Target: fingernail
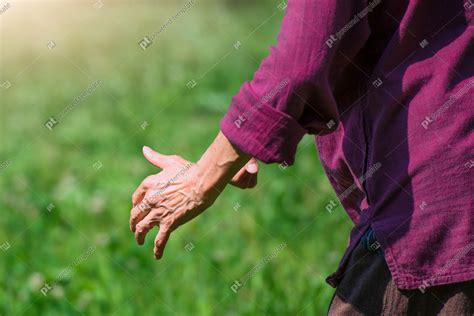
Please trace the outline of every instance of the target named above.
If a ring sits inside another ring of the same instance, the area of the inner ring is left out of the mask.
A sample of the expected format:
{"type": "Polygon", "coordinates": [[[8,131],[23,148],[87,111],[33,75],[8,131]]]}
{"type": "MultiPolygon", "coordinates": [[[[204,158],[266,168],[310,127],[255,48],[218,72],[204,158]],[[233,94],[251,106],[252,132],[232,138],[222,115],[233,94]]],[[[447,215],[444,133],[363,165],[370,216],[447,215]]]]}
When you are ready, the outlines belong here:
{"type": "Polygon", "coordinates": [[[142,149],[145,154],[149,154],[151,152],[151,148],[147,146],[143,146],[143,148],[142,149]]]}
{"type": "Polygon", "coordinates": [[[254,174],[252,173],[257,173],[258,169],[258,167],[255,163],[251,163],[247,165],[246,169],[248,172],[254,174]]]}

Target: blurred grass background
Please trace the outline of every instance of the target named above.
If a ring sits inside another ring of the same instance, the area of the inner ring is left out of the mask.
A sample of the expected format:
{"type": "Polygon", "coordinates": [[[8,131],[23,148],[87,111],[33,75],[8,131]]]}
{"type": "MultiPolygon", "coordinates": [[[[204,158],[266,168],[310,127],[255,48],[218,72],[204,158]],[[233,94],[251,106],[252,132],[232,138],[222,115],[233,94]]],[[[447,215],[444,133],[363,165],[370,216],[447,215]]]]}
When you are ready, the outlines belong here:
{"type": "Polygon", "coordinates": [[[257,189],[243,191],[229,187],[213,206],[199,218],[174,232],[161,261],[153,261],[153,238],[149,237],[143,247],[138,247],[128,227],[131,194],[144,177],[158,171],[141,157],[141,147],[146,144],[161,152],[196,160],[217,134],[219,121],[243,81],[249,79],[276,39],[283,13],[276,8],[280,1],[198,1],[163,32],[148,49],[142,51],[137,42],[156,31],[185,5],[186,1],[103,1],[103,7],[96,1],[11,1],[9,8],[0,15],[1,30],[0,83],[10,82],[12,87],[0,89],[0,164],[0,204],[2,212],[0,219],[0,311],[0,315],[98,315],[109,314],[124,315],[157,313],[165,315],[320,315],[326,312],[333,290],[323,279],[336,268],[345,246],[352,223],[340,208],[330,214],[323,208],[334,196],[319,162],[312,137],[305,137],[299,147],[295,166],[283,170],[276,165],[262,166],[257,189]],[[76,107],[51,131],[43,125],[50,117],[58,114],[95,80],[102,82],[95,92],[76,107]],[[288,244],[274,259],[262,266],[236,294],[229,289],[233,282],[243,277],[283,242],[288,244]],[[40,292],[46,282],[53,286],[46,296],[40,292]],[[194,79],[198,84],[190,90],[185,84],[194,79]],[[242,44],[237,51],[233,46],[238,40],[242,44]],[[53,50],[46,46],[54,40],[53,50]],[[96,248],[86,257],[89,247],[96,248]],[[194,245],[190,252],[185,245],[194,245]],[[101,168],[93,168],[100,161],[101,168]]]}

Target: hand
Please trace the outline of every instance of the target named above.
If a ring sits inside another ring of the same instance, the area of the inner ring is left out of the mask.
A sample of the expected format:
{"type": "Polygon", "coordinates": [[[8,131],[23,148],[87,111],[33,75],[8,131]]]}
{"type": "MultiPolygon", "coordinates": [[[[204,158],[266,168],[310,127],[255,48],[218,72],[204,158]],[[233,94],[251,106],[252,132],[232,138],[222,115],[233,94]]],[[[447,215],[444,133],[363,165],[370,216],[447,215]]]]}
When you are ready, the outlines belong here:
{"type": "MultiPolygon", "coordinates": [[[[206,166],[200,163],[194,164],[178,156],[169,156],[160,154],[145,146],[143,152],[146,159],[154,165],[162,169],[159,173],[145,178],[132,196],[133,207],[131,211],[130,222],[131,231],[135,233],[135,238],[139,246],[143,244],[147,233],[155,226],[159,226],[159,231],[155,239],[154,253],[156,259],[161,259],[166,244],[172,231],[181,225],[189,221],[211,206],[229,180],[224,176],[218,177],[210,176],[221,172],[210,172],[206,166]]],[[[258,166],[255,160],[251,160],[235,174],[229,183],[242,188],[249,188],[256,186],[258,166]]]]}
{"type": "Polygon", "coordinates": [[[131,211],[130,222],[130,227],[138,244],[142,245],[148,232],[156,225],[160,228],[155,240],[154,253],[156,259],[161,258],[167,241],[172,231],[179,226],[195,217],[209,207],[218,195],[218,191],[210,190],[204,183],[204,179],[200,178],[198,166],[178,156],[168,156],[160,154],[147,147],[143,147],[143,154],[150,163],[163,170],[144,179],[132,196],[133,207],[131,211]]]}

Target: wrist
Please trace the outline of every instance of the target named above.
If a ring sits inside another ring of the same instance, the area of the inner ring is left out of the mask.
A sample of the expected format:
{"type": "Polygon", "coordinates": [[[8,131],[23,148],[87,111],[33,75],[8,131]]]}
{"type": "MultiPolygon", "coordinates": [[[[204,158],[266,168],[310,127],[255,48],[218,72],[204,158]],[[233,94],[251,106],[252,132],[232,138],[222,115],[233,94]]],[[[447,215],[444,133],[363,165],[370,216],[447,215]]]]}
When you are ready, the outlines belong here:
{"type": "Polygon", "coordinates": [[[224,135],[220,132],[214,141],[197,163],[198,177],[204,180],[203,187],[204,190],[215,190],[222,191],[236,173],[250,160],[250,156],[242,152],[231,144],[224,135]]]}

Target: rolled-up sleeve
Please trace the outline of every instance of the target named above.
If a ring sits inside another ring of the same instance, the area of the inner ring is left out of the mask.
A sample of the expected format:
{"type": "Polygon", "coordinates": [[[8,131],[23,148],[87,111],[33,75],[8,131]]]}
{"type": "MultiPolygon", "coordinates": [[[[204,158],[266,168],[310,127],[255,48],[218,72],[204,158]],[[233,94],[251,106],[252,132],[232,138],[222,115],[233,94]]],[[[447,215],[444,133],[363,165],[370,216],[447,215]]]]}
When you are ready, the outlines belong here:
{"type": "Polygon", "coordinates": [[[368,37],[369,32],[367,18],[358,18],[357,14],[367,6],[366,1],[314,0],[290,0],[284,17],[276,46],[271,47],[269,56],[264,59],[252,80],[244,83],[237,94],[233,98],[230,106],[220,125],[222,131],[229,141],[243,151],[266,163],[279,162],[291,165],[294,161],[297,145],[305,134],[321,134],[331,132],[337,124],[339,114],[332,87],[334,77],[339,70],[337,51],[342,45],[355,47],[350,49],[352,55],[357,52],[368,37]]]}

